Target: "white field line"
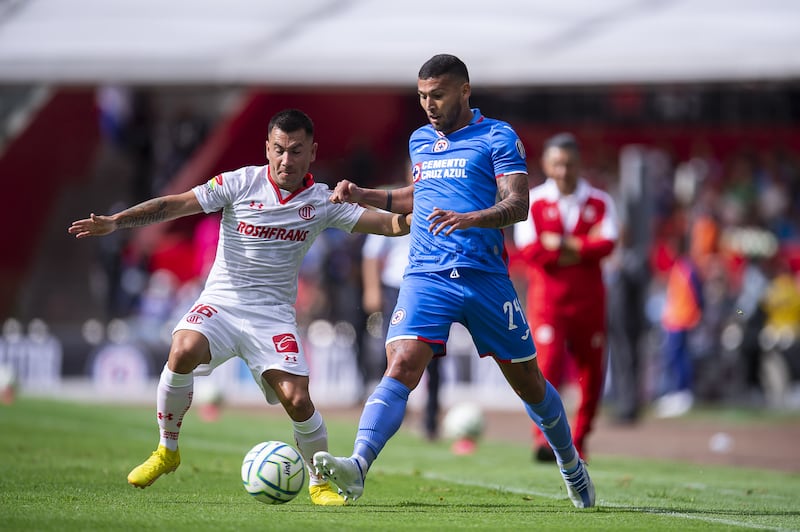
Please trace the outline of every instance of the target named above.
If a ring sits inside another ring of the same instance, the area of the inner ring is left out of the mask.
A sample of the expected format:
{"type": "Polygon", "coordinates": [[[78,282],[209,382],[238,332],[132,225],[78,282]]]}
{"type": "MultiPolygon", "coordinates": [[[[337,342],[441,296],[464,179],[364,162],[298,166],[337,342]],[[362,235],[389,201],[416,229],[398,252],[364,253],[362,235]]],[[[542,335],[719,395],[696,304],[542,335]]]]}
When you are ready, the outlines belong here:
{"type": "MultiPolygon", "coordinates": [[[[689,514],[675,511],[665,511],[660,509],[626,505],[598,499],[597,504],[606,507],[624,509],[630,511],[650,514],[665,515],[678,518],[752,529],[769,530],[784,530],[778,528],[737,520],[689,514]]],[[[490,489],[523,495],[530,495],[552,499],[564,499],[566,495],[527,489],[523,489],[476,481],[460,479],[434,473],[421,473],[423,478],[448,482],[460,485],[490,489]]],[[[381,468],[386,472],[408,476],[418,476],[420,473],[413,474],[396,470],[389,470],[381,468]]]]}

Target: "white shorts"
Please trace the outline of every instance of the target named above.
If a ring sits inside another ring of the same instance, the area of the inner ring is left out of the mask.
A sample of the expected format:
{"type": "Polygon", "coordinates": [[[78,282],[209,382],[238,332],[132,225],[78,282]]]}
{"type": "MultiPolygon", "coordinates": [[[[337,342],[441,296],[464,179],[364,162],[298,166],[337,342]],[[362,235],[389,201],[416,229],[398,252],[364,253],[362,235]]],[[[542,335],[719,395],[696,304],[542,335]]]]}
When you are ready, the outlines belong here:
{"type": "Polygon", "coordinates": [[[199,376],[207,376],[218,366],[235,356],[242,358],[247,365],[254,379],[262,390],[269,404],[278,404],[279,400],[273,389],[265,382],[262,376],[268,369],[277,369],[294,375],[309,376],[309,369],[297,329],[294,308],[284,306],[239,306],[205,297],[201,294],[199,298],[173,329],[173,334],[179,330],[192,330],[203,334],[210,344],[211,363],[199,365],[192,374],[199,376]]]}

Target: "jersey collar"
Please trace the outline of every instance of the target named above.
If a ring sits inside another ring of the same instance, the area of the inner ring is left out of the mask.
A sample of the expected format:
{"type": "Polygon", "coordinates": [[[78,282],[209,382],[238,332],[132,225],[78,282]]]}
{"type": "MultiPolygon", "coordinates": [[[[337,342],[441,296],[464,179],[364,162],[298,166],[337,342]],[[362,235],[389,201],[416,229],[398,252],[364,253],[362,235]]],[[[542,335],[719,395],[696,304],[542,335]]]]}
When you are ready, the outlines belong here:
{"type": "Polygon", "coordinates": [[[315,184],[312,173],[308,173],[304,176],[302,184],[297,190],[289,194],[285,197],[283,197],[284,192],[274,180],[271,175],[271,167],[267,164],[267,177],[268,181],[272,186],[274,192],[280,204],[285,204],[304,191],[310,188],[315,184]]]}
{"type": "Polygon", "coordinates": [[[452,132],[448,134],[445,134],[438,130],[434,129],[434,132],[440,137],[446,137],[457,133],[467,128],[472,125],[479,123],[484,120],[484,116],[483,116],[478,108],[472,108],[473,117],[469,123],[461,128],[452,132]]]}

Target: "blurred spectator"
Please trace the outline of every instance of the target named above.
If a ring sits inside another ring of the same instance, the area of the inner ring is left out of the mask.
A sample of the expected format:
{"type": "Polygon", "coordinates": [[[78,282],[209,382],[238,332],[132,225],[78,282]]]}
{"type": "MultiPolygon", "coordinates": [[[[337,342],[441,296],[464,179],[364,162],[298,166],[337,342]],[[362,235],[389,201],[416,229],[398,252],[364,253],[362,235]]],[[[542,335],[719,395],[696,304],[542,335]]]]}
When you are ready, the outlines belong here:
{"type": "Polygon", "coordinates": [[[363,309],[373,323],[380,322],[380,330],[375,332],[380,341],[375,350],[364,354],[360,363],[364,380],[365,389],[370,390],[379,382],[386,368],[386,362],[384,352],[384,342],[388,328],[389,318],[392,314],[408,259],[410,237],[406,236],[391,238],[385,238],[378,235],[367,235],[362,251],[363,309]]]}
{"type": "MultiPolygon", "coordinates": [[[[737,235],[730,235],[734,240],[730,244],[745,257],[745,264],[737,297],[733,306],[735,315],[731,316],[741,328],[741,340],[739,346],[739,352],[743,365],[743,382],[748,391],[759,399],[764,397],[760,376],[760,369],[762,361],[760,339],[760,335],[766,323],[766,314],[764,306],[768,289],[773,276],[772,265],[775,248],[769,245],[765,247],[757,246],[742,249],[742,236],[749,234],[739,230],[737,235]]],[[[765,231],[756,234],[767,241],[775,241],[771,234],[765,231]]]]}
{"type": "MultiPolygon", "coordinates": [[[[515,225],[515,242],[529,267],[527,306],[527,314],[537,351],[537,359],[543,375],[557,388],[567,381],[569,368],[574,364],[581,393],[580,404],[572,426],[575,446],[582,458],[587,458],[587,438],[591,430],[601,397],[604,376],[607,326],[606,321],[606,296],[600,262],[611,253],[617,241],[619,227],[615,208],[609,194],[591,186],[581,175],[579,145],[572,134],[561,133],[546,140],[542,154],[542,167],[547,178],[546,182],[530,190],[530,211],[528,219],[515,225]]],[[[534,459],[538,461],[554,461],[555,457],[539,428],[534,424],[533,429],[535,444],[534,459]]]]}
{"type": "Polygon", "coordinates": [[[689,334],[701,323],[703,308],[703,289],[697,268],[683,246],[682,252],[671,268],[667,282],[663,313],[661,322],[664,334],[661,366],[662,394],[655,403],[656,415],[660,417],[674,417],[682,415],[689,411],[694,403],[693,385],[693,367],[692,354],[689,341],[689,334]]]}
{"type": "Polygon", "coordinates": [[[770,282],[766,290],[763,303],[766,316],[765,326],[772,330],[775,335],[789,338],[793,340],[800,336],[800,292],[796,275],[787,268],[785,264],[781,264],[779,271],[770,282]]]}
{"type": "Polygon", "coordinates": [[[352,235],[339,231],[327,229],[319,237],[325,239],[327,252],[324,256],[322,266],[322,276],[327,305],[323,317],[332,323],[343,321],[351,325],[355,335],[355,348],[360,358],[363,347],[365,315],[361,305],[362,297],[361,274],[360,270],[361,260],[361,250],[364,240],[364,235],[356,234],[352,235]]]}
{"type": "Polygon", "coordinates": [[[628,146],[620,152],[620,179],[616,197],[621,226],[619,243],[604,265],[605,282],[608,288],[608,339],[611,377],[610,382],[611,397],[614,405],[614,419],[621,423],[633,423],[639,418],[642,402],[641,375],[644,361],[642,341],[647,325],[645,314],[645,302],[651,278],[649,252],[652,242],[654,204],[652,187],[657,173],[665,171],[664,154],[638,146],[628,146]]]}
{"type": "Polygon", "coordinates": [[[765,324],[760,336],[762,352],[762,359],[759,368],[759,374],[768,404],[778,407],[786,406],[789,397],[792,382],[800,378],[800,291],[797,274],[788,269],[784,260],[778,260],[779,270],[768,286],[764,297],[765,324]]]}
{"type": "MultiPolygon", "coordinates": [[[[363,302],[365,311],[369,316],[379,312],[382,326],[381,339],[385,340],[390,318],[393,313],[405,269],[408,263],[410,235],[389,238],[379,235],[367,235],[363,248],[362,271],[364,289],[363,302]]],[[[426,390],[427,394],[425,411],[423,419],[423,428],[426,436],[430,441],[439,437],[439,416],[440,408],[439,393],[441,381],[441,358],[435,356],[429,363],[426,370],[427,382],[426,390]]],[[[376,353],[370,353],[379,364],[362,359],[361,362],[367,383],[366,389],[372,389],[381,378],[386,368],[383,346],[381,341],[381,349],[376,353]]]]}

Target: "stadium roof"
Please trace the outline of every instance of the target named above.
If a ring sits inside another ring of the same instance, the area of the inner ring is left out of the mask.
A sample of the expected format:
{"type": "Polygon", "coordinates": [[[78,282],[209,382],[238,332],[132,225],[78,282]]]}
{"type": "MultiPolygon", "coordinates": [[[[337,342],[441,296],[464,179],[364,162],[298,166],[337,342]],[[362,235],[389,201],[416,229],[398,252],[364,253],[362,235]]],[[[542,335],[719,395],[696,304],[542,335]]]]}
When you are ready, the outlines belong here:
{"type": "Polygon", "coordinates": [[[409,86],[422,62],[436,52],[456,53],[468,64],[474,82],[483,86],[570,85],[639,82],[774,80],[800,79],[800,0],[441,0],[437,2],[415,0],[159,0],[0,0],[0,83],[88,83],[253,84],[277,86],[409,86]]]}

